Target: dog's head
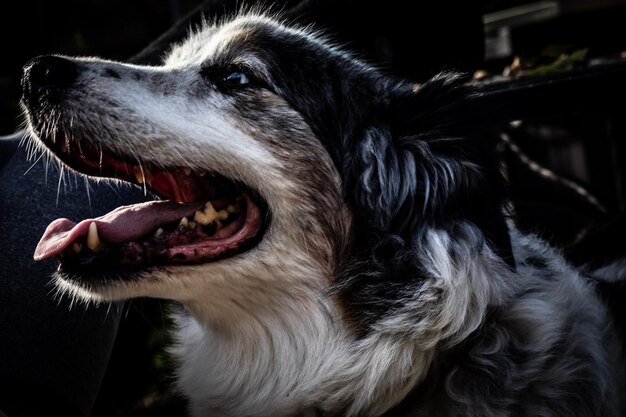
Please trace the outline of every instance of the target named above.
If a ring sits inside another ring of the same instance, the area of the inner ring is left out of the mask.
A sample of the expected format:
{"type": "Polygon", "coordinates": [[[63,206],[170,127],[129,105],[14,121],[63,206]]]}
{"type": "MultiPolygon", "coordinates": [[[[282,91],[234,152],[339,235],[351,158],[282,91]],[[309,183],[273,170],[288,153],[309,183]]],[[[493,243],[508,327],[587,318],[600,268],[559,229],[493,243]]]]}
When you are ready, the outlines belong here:
{"type": "Polygon", "coordinates": [[[306,299],[306,293],[337,289],[330,293],[356,323],[371,326],[414,290],[435,278],[418,255],[435,231],[456,238],[442,243],[438,250],[451,250],[465,243],[499,249],[507,247],[496,165],[485,145],[472,135],[473,112],[468,87],[459,76],[441,75],[419,87],[386,76],[306,30],[291,28],[264,17],[250,16],[198,30],[172,49],[160,67],[138,66],[96,59],[53,56],[37,57],[25,66],[23,102],[33,139],[69,167],[89,176],[111,178],[136,183],[158,197],[157,201],[120,208],[99,218],[80,221],[58,220],[49,225],[35,253],[36,260],[57,256],[61,262],[58,274],[60,286],[88,298],[113,299],[141,296],[164,297],[209,307],[213,316],[243,304],[267,307],[283,296],[306,299]]]}

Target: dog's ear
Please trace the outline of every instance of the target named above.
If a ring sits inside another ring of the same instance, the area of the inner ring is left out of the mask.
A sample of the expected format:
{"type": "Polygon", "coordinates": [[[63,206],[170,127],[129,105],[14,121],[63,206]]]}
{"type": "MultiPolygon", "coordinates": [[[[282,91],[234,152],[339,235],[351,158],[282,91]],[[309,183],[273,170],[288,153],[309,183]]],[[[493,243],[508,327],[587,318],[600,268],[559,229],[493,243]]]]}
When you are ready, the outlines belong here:
{"type": "Polygon", "coordinates": [[[362,139],[358,142],[347,164],[348,173],[345,177],[352,182],[346,186],[353,193],[354,201],[358,210],[356,214],[361,216],[368,224],[378,230],[388,230],[403,205],[416,195],[415,168],[414,159],[396,148],[389,130],[385,127],[377,127],[371,126],[364,131],[362,139]]]}
{"type": "MultiPolygon", "coordinates": [[[[379,90],[382,98],[366,121],[376,120],[355,132],[343,150],[342,164],[345,196],[352,207],[354,221],[351,262],[344,266],[335,284],[355,329],[364,334],[402,300],[420,293],[432,278],[432,259],[443,259],[451,265],[457,255],[464,256],[487,245],[504,260],[513,266],[511,245],[504,211],[504,189],[493,138],[482,131],[484,117],[474,104],[472,88],[459,76],[443,74],[416,89],[403,83],[391,88],[386,84],[379,90]],[[433,233],[446,238],[447,245],[430,245],[433,233]],[[470,246],[470,251],[458,250],[470,246]]],[[[433,300],[442,295],[432,293],[433,300]]],[[[426,318],[423,323],[428,329],[429,323],[426,318]]],[[[465,263],[472,259],[456,260],[465,263]]]]}
{"type": "Polygon", "coordinates": [[[472,90],[459,75],[441,74],[417,89],[400,88],[392,93],[377,116],[377,123],[365,128],[344,159],[346,193],[351,197],[357,222],[371,233],[373,239],[379,239],[383,235],[394,235],[405,241],[411,239],[426,225],[442,228],[452,227],[458,220],[469,221],[478,226],[494,248],[505,258],[510,259],[510,244],[503,211],[503,183],[492,143],[475,122],[481,119],[472,107],[472,90]]]}

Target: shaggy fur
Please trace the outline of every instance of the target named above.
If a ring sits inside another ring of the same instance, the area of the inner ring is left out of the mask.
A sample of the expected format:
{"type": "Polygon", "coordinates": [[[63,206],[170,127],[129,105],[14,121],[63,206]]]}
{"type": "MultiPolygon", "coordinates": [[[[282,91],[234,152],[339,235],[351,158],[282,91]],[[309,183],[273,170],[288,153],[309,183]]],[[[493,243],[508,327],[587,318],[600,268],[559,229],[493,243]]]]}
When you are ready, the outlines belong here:
{"type": "Polygon", "coordinates": [[[205,24],[169,52],[161,67],[143,67],[89,58],[61,58],[76,77],[59,102],[28,89],[30,65],[26,67],[24,104],[35,143],[41,144],[60,136],[70,147],[85,143],[159,167],[185,166],[195,170],[211,169],[247,185],[267,203],[270,220],[262,240],[253,249],[218,261],[194,265],[154,266],[131,276],[101,276],[88,279],[60,269],[55,281],[63,291],[86,300],[113,300],[141,296],[162,297],[178,301],[185,307],[176,316],[176,343],[172,350],[179,361],[178,387],[190,400],[192,416],[425,416],[620,416],[620,391],[624,367],[607,312],[594,292],[594,285],[566,263],[558,252],[533,237],[523,236],[506,220],[502,180],[488,143],[475,126],[481,110],[473,105],[473,91],[459,75],[441,74],[420,87],[387,76],[342,51],[318,35],[260,15],[247,15],[219,24],[205,24]],[[222,81],[235,71],[245,72],[250,83],[234,90],[222,81]]]}

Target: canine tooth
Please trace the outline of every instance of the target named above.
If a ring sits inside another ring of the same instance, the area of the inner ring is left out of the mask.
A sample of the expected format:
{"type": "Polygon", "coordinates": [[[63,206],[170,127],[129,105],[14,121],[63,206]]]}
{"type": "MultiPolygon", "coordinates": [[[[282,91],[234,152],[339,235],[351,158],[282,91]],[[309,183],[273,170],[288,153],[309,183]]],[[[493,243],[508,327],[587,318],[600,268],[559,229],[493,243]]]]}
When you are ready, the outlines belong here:
{"type": "Polygon", "coordinates": [[[87,237],[87,245],[90,250],[94,252],[98,252],[101,248],[102,244],[98,235],[97,226],[95,222],[92,222],[89,226],[87,237]]]}
{"type": "Polygon", "coordinates": [[[159,238],[163,237],[164,233],[164,229],[163,228],[159,228],[155,231],[154,238],[160,239],[159,238]]]}
{"type": "Polygon", "coordinates": [[[152,175],[151,171],[147,168],[146,168],[139,166],[134,166],[133,169],[133,173],[136,179],[139,184],[143,184],[145,183],[149,185],[151,185],[152,179],[152,175]]]}
{"type": "Polygon", "coordinates": [[[143,173],[144,181],[145,181],[147,185],[151,186],[152,181],[153,177],[151,172],[150,169],[144,167],[143,169],[143,173]]]}
{"type": "Polygon", "coordinates": [[[219,221],[220,220],[225,220],[228,218],[229,214],[230,213],[226,210],[228,209],[223,209],[218,212],[217,212],[219,221]]]}
{"type": "Polygon", "coordinates": [[[140,167],[136,166],[133,168],[134,174],[136,179],[139,184],[143,184],[145,180],[144,172],[143,171],[140,167]]]}
{"type": "Polygon", "coordinates": [[[77,242],[74,242],[72,245],[72,251],[77,254],[81,253],[83,246],[83,245],[77,242]]]}
{"type": "Polygon", "coordinates": [[[183,217],[180,221],[179,226],[183,228],[189,228],[189,219],[188,221],[187,217],[183,217]]]}
{"type": "Polygon", "coordinates": [[[187,167],[185,167],[184,166],[183,171],[185,174],[185,175],[189,176],[190,175],[192,171],[191,172],[191,168],[187,167]]]}

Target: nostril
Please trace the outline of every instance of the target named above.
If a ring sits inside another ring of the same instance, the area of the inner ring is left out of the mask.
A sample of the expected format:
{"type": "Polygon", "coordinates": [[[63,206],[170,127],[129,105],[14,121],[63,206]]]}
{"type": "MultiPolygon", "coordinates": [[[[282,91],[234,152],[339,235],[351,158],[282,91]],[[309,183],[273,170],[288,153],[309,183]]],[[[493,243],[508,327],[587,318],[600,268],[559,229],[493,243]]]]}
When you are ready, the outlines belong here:
{"type": "Polygon", "coordinates": [[[24,66],[24,85],[29,85],[30,88],[47,89],[58,88],[62,89],[70,86],[75,80],[77,73],[76,64],[69,59],[51,55],[36,57],[24,66]]]}

